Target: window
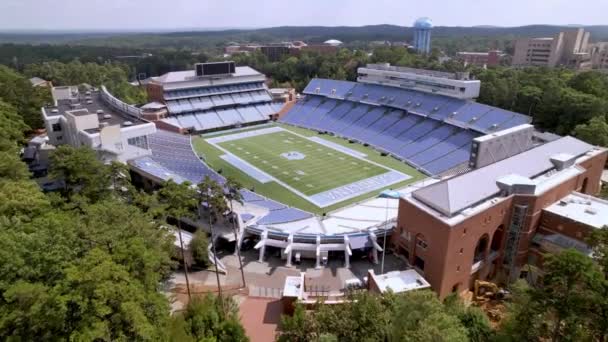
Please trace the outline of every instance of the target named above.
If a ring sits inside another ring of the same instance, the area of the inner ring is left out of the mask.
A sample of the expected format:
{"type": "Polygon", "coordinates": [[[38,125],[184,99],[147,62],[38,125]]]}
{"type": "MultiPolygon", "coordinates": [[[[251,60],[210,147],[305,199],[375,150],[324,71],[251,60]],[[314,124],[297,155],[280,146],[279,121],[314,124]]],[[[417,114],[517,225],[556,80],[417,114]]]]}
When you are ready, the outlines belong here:
{"type": "Polygon", "coordinates": [[[463,254],[463,250],[465,249],[461,248],[460,247],[459,254],[463,255],[461,254],[463,254]]]}
{"type": "Polygon", "coordinates": [[[138,147],[139,148],[144,149],[148,149],[148,147],[147,136],[138,136],[140,137],[130,138],[127,141],[129,145],[138,147]]]}
{"type": "Polygon", "coordinates": [[[418,237],[417,237],[416,241],[416,245],[421,248],[424,249],[425,249],[429,246],[428,245],[422,238],[418,237]]]}
{"type": "Polygon", "coordinates": [[[414,262],[414,266],[422,271],[424,271],[424,264],[425,264],[424,260],[417,256],[416,255],[414,262]]]}
{"type": "Polygon", "coordinates": [[[458,271],[456,272],[460,272],[461,268],[460,266],[457,266],[456,270],[458,271]]]}
{"type": "Polygon", "coordinates": [[[52,124],[52,131],[54,132],[58,132],[62,131],[62,128],[60,123],[56,123],[52,124]]]}
{"type": "Polygon", "coordinates": [[[406,240],[410,242],[411,236],[409,231],[402,230],[401,237],[406,240]]]}

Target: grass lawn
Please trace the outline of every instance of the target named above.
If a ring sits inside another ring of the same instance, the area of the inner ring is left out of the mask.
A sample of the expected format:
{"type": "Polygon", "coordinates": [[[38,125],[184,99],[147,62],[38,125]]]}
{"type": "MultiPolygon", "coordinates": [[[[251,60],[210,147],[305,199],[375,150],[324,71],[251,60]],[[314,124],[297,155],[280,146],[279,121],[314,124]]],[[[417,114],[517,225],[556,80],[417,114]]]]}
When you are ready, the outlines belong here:
{"type": "MultiPolygon", "coordinates": [[[[221,143],[220,146],[307,195],[317,193],[386,172],[387,170],[370,163],[366,163],[358,159],[295,135],[284,132],[286,136],[282,137],[277,133],[221,143]],[[289,160],[279,156],[282,152],[298,151],[307,156],[302,160],[289,160]],[[295,141],[292,145],[284,140],[295,141]],[[301,170],[305,175],[294,173],[301,170]],[[251,140],[262,137],[262,141],[251,140]],[[268,164],[263,164],[260,160],[266,160],[268,164]],[[357,161],[358,165],[350,164],[357,161]],[[257,155],[258,159],[252,157],[257,155]]],[[[193,145],[196,152],[215,170],[221,170],[224,176],[232,176],[241,182],[243,186],[265,196],[291,206],[317,214],[329,212],[366,199],[375,197],[383,188],[324,208],[319,208],[276,182],[262,184],[220,158],[225,153],[200,137],[193,137],[193,145]]],[[[318,135],[315,131],[293,127],[286,125],[276,124],[280,127],[307,137],[317,135],[322,138],[366,154],[365,159],[412,176],[409,180],[394,184],[385,188],[400,188],[427,177],[406,164],[388,156],[381,156],[379,152],[359,144],[352,144],[343,139],[326,135],[318,135]]]]}
{"type": "Polygon", "coordinates": [[[283,131],[220,143],[219,146],[223,148],[304,194],[308,196],[388,172],[390,170],[348,155],[301,137],[287,131],[283,131]],[[289,159],[283,156],[290,152],[298,152],[304,159],[289,159]]]}

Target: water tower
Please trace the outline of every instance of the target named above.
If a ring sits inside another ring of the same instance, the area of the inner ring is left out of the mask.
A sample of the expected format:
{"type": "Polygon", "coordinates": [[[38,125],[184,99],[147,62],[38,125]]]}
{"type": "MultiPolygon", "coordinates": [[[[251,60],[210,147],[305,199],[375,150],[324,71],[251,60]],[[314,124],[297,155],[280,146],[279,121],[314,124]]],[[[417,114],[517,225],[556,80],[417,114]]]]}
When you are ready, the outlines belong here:
{"type": "Polygon", "coordinates": [[[431,43],[431,32],[433,25],[431,20],[427,17],[423,17],[416,20],[414,24],[414,46],[416,50],[420,53],[426,54],[430,53],[431,43]]]}

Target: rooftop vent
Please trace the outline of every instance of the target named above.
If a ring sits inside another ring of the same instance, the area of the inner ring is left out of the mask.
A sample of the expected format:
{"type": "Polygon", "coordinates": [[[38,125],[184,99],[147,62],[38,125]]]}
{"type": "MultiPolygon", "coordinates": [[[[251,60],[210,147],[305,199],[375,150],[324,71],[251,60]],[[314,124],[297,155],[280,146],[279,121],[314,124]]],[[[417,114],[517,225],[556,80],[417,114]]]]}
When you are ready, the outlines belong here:
{"type": "Polygon", "coordinates": [[[132,126],[133,124],[134,123],[130,121],[126,121],[122,124],[125,126],[132,126]]]}
{"type": "Polygon", "coordinates": [[[107,122],[101,122],[99,126],[100,128],[104,128],[109,126],[109,123],[107,122]]]}
{"type": "Polygon", "coordinates": [[[421,105],[421,104],[419,101],[417,104],[416,102],[416,107],[420,107],[421,105]]]}
{"type": "Polygon", "coordinates": [[[476,117],[474,117],[468,122],[472,123],[478,120],[478,118],[476,117]]]}
{"type": "Polygon", "coordinates": [[[363,97],[364,99],[368,98],[369,94],[364,94],[363,97]]]}
{"type": "Polygon", "coordinates": [[[98,114],[102,114],[105,112],[101,109],[100,109],[95,112],[98,114]]]}
{"type": "Polygon", "coordinates": [[[56,109],[52,109],[51,112],[52,113],[58,113],[59,112],[58,109],[54,108],[56,109]]]}
{"type": "Polygon", "coordinates": [[[336,95],[336,90],[334,87],[331,91],[332,96],[333,95],[336,95]]]}
{"type": "Polygon", "coordinates": [[[71,109],[76,109],[80,107],[80,103],[73,103],[70,105],[71,109]]]}
{"type": "Polygon", "coordinates": [[[585,208],[585,213],[592,215],[596,215],[597,213],[597,212],[594,208],[590,207],[586,207],[588,208],[585,208]]]}
{"type": "Polygon", "coordinates": [[[455,117],[456,115],[457,117],[458,112],[455,111],[453,112],[448,116],[451,118],[455,117]]]}
{"type": "Polygon", "coordinates": [[[433,112],[434,110],[435,112],[439,110],[439,107],[437,106],[433,108],[433,112]]]}
{"type": "Polygon", "coordinates": [[[93,104],[93,101],[91,100],[87,100],[86,103],[89,104],[93,104]]]}
{"type": "Polygon", "coordinates": [[[315,87],[315,92],[316,94],[320,94],[321,90],[320,86],[319,88],[318,86],[316,89],[315,87]]]}
{"type": "Polygon", "coordinates": [[[113,117],[109,114],[106,114],[102,116],[104,117],[102,118],[106,119],[110,119],[113,117]]]}
{"type": "Polygon", "coordinates": [[[499,128],[497,127],[500,125],[496,124],[492,124],[490,128],[491,130],[495,130],[499,128]]]}
{"type": "Polygon", "coordinates": [[[90,97],[91,93],[90,91],[86,91],[85,93],[88,97],[89,95],[90,97]]]}
{"type": "Polygon", "coordinates": [[[410,101],[409,99],[407,102],[407,105],[411,105],[412,103],[411,99],[410,101]]]}
{"type": "Polygon", "coordinates": [[[347,96],[349,96],[353,95],[353,92],[352,91],[348,91],[347,94],[347,96]]]}

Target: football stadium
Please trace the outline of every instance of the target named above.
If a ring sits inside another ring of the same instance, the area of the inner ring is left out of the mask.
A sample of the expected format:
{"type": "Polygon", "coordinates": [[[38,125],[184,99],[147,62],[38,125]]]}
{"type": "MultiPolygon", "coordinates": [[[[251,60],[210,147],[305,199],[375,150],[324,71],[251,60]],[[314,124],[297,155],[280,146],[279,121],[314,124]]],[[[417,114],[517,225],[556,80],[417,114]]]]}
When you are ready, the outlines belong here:
{"type": "MultiPolygon", "coordinates": [[[[502,191],[497,190],[495,182],[518,170],[498,168],[500,164],[544,151],[568,150],[557,146],[580,147],[570,152],[574,157],[544,155],[528,163],[539,168],[525,177],[552,175],[574,158],[587,154],[600,155],[593,147],[571,138],[538,133],[530,123],[530,117],[476,102],[480,89],[480,81],[470,78],[467,73],[448,73],[374,64],[359,68],[357,82],[313,78],[300,95],[289,93],[277,97],[267,88],[265,75],[247,66],[237,66],[233,62],[199,63],[193,70],[174,72],[152,78],[146,86],[151,103],[139,108],[122,103],[103,88],[81,94],[77,88],[65,87],[53,89],[56,105],[42,110],[50,141],[93,146],[103,159],[128,161],[134,182],[152,189],[167,180],[197,184],[208,176],[223,185],[228,176],[241,182],[243,202],[234,204],[239,233],[221,229],[217,236],[240,246],[245,239],[254,241],[262,261],[268,248],[279,251],[287,265],[301,258],[315,259],[318,268],[332,257],[342,258],[347,267],[354,252],[368,254],[374,263],[387,246],[387,240],[398,241],[397,246],[408,246],[410,239],[401,225],[419,221],[438,210],[438,219],[454,223],[453,215],[470,215],[467,211],[502,191]],[[424,196],[411,218],[398,214],[406,206],[401,202],[420,197],[424,196]],[[479,190],[471,183],[452,192],[449,185],[471,176],[479,180],[479,190]],[[471,188],[470,208],[451,208],[460,196],[467,196],[466,186],[471,188]],[[487,180],[488,170],[495,170],[487,180]]],[[[405,248],[401,253],[420,269],[424,270],[424,262],[419,253],[409,253],[408,248],[425,249],[429,241],[417,236],[416,246],[405,248]]],[[[438,281],[429,273],[431,282],[438,281]]]]}

